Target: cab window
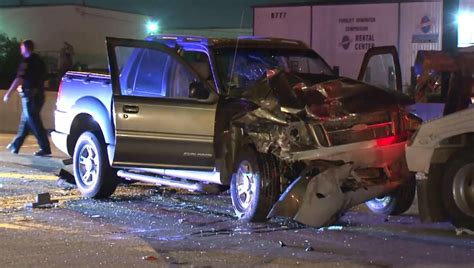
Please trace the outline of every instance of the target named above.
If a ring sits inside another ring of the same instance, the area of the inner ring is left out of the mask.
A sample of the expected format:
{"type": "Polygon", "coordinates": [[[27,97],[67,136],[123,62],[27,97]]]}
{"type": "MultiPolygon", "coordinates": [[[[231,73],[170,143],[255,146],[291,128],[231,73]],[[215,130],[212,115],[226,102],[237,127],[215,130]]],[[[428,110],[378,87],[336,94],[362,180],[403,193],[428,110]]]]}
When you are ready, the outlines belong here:
{"type": "Polygon", "coordinates": [[[200,52],[187,52],[181,51],[180,55],[189,65],[184,64],[168,54],[159,50],[143,48],[117,47],[116,49],[117,59],[120,71],[120,88],[123,95],[142,97],[159,98],[184,99],[195,98],[190,92],[190,88],[203,80],[207,80],[210,82],[205,82],[204,88],[210,88],[213,83],[210,66],[207,55],[200,52]]]}
{"type": "Polygon", "coordinates": [[[166,68],[170,60],[168,55],[162,52],[154,50],[149,49],[145,49],[139,63],[137,71],[132,95],[136,96],[151,97],[166,97],[166,84],[165,79],[166,73],[166,68]]]}

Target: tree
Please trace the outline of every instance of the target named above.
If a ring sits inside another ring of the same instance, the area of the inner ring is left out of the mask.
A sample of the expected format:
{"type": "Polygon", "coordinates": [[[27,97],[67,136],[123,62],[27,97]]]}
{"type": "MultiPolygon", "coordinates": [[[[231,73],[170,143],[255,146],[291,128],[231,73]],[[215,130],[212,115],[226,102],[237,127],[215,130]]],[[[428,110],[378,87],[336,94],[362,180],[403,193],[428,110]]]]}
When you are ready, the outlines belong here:
{"type": "Polygon", "coordinates": [[[19,48],[20,42],[15,38],[9,38],[6,34],[0,33],[0,88],[7,88],[14,79],[15,78],[18,67],[21,60],[21,56],[19,48]]]}

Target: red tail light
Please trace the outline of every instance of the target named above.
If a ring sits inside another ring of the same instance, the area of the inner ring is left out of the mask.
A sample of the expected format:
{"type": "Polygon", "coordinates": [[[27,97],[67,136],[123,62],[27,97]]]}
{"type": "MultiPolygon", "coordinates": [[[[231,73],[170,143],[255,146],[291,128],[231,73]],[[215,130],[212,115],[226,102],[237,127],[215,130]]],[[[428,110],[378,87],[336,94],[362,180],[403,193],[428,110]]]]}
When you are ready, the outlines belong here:
{"type": "Polygon", "coordinates": [[[397,136],[392,136],[388,137],[382,138],[376,140],[378,148],[379,147],[385,146],[393,144],[397,142],[397,136]]]}

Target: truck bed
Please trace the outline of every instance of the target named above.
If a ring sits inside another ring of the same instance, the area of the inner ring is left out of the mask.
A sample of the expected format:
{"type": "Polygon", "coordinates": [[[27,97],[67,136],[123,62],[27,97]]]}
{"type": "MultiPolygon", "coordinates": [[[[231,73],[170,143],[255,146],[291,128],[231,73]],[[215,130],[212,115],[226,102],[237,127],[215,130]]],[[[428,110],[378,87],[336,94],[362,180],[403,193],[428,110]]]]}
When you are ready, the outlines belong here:
{"type": "Polygon", "coordinates": [[[100,101],[110,112],[112,100],[112,91],[110,75],[104,74],[85,72],[67,72],[63,78],[58,96],[57,105],[57,111],[63,112],[69,111],[75,103],[76,104],[80,99],[87,98],[94,98],[100,101]]]}

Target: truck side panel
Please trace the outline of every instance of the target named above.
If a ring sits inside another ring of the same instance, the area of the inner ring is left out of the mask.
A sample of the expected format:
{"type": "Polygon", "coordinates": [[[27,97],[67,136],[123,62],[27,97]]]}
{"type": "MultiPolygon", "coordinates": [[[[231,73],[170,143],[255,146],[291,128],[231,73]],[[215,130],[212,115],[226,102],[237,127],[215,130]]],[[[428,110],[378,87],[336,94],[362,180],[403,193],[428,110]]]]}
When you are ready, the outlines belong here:
{"type": "Polygon", "coordinates": [[[113,145],[115,142],[111,111],[112,107],[112,90],[109,76],[89,73],[68,72],[62,81],[56,106],[55,117],[55,131],[53,134],[53,141],[57,147],[69,154],[71,151],[67,144],[63,144],[70,138],[76,134],[74,128],[85,124],[83,122],[78,122],[79,116],[92,118],[94,123],[98,124],[104,136],[105,142],[113,145]]]}

